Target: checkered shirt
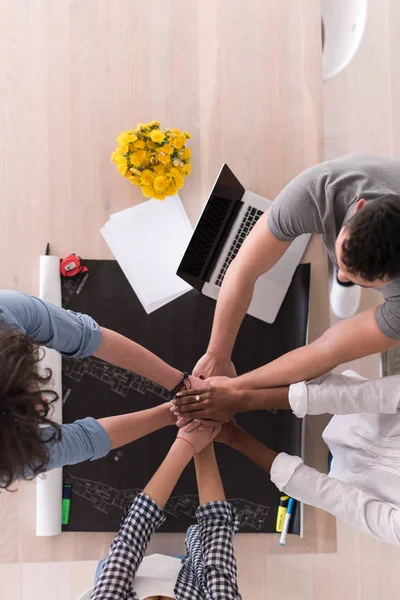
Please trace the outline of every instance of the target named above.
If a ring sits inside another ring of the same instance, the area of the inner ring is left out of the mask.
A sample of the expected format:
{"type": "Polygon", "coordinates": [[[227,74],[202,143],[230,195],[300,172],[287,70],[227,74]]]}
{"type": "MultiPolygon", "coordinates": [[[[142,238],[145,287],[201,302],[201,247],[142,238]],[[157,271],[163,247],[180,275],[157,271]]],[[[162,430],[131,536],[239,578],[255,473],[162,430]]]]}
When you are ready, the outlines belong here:
{"type": "MultiPolygon", "coordinates": [[[[186,539],[187,557],[183,561],[174,589],[176,600],[241,600],[237,583],[237,571],[233,548],[233,539],[239,525],[233,508],[227,501],[215,501],[200,506],[196,512],[197,524],[189,527],[186,539]]],[[[92,593],[91,600],[138,600],[133,588],[133,580],[142,561],[148,544],[153,533],[165,520],[164,512],[146,495],[140,492],[126,511],[119,532],[111,545],[109,554],[92,593]]]]}

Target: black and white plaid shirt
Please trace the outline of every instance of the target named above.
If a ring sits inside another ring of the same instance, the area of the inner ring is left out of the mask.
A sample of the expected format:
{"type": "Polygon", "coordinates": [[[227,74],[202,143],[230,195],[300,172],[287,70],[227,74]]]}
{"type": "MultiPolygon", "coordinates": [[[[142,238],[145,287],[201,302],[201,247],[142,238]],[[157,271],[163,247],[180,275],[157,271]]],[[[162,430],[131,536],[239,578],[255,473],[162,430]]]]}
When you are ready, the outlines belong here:
{"type": "MultiPolygon", "coordinates": [[[[198,523],[189,527],[186,539],[187,556],[183,561],[175,586],[174,592],[177,600],[242,600],[238,589],[236,562],[233,549],[233,539],[239,525],[233,508],[227,501],[215,501],[200,506],[196,513],[198,523]]],[[[139,493],[125,513],[119,532],[111,545],[109,555],[103,567],[90,600],[138,600],[133,588],[133,580],[142,561],[148,544],[153,533],[165,520],[164,512],[147,495],[139,493]]]]}

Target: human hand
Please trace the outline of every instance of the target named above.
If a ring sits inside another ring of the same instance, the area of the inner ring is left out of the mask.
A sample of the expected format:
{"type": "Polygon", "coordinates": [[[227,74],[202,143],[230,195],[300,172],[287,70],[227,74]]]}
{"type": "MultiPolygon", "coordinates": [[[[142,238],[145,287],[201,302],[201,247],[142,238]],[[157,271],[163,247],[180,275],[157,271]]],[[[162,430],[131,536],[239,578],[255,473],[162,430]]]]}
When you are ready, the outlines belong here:
{"type": "Polygon", "coordinates": [[[211,419],[220,422],[225,422],[240,409],[241,392],[230,388],[209,384],[208,387],[196,390],[187,390],[179,392],[172,402],[171,411],[178,417],[192,418],[197,420],[202,419],[211,419]]]}
{"type": "Polygon", "coordinates": [[[211,427],[205,428],[206,427],[199,426],[192,430],[188,431],[184,428],[179,429],[176,440],[182,439],[191,445],[193,449],[195,454],[199,453],[204,448],[211,443],[221,430],[221,424],[215,424],[211,427]]]}
{"type": "Polygon", "coordinates": [[[228,422],[224,423],[218,435],[216,436],[215,441],[226,444],[226,445],[233,446],[235,442],[240,435],[244,431],[238,424],[234,418],[232,417],[228,422]]]}
{"type": "Polygon", "coordinates": [[[207,353],[201,357],[193,369],[193,375],[198,377],[202,376],[206,378],[213,376],[219,376],[236,377],[237,375],[235,367],[230,359],[221,358],[214,354],[207,353]]]}

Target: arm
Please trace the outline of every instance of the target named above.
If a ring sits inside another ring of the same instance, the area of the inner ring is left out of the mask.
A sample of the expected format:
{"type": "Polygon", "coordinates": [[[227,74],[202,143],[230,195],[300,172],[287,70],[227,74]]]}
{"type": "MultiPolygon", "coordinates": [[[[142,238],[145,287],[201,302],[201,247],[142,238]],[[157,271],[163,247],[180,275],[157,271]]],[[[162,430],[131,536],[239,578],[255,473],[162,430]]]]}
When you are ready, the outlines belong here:
{"type": "Polygon", "coordinates": [[[218,467],[214,450],[214,446],[212,443],[195,456],[195,460],[196,476],[199,495],[199,501],[200,505],[217,500],[225,501],[225,495],[218,467]]]}
{"type": "Polygon", "coordinates": [[[265,217],[261,217],[244,242],[237,256],[230,266],[226,274],[218,297],[211,336],[206,355],[198,362],[193,372],[197,376],[201,374],[205,376],[218,375],[225,375],[234,376],[235,372],[230,360],[231,355],[238,331],[252,298],[256,281],[260,275],[266,272],[273,267],[291,243],[278,240],[271,232],[266,222],[265,217]]]}
{"type": "Polygon", "coordinates": [[[224,425],[220,434],[216,437],[216,441],[224,443],[243,454],[267,473],[270,473],[272,464],[275,459],[278,455],[253,437],[237,424],[235,420],[232,419],[224,425]]]}
{"type": "MultiPolygon", "coordinates": [[[[131,340],[113,331],[103,328],[101,330],[101,341],[99,346],[94,353],[94,356],[123,368],[137,373],[159,384],[168,390],[173,389],[182,379],[182,372],[170,366],[157,356],[145,348],[131,340]]],[[[192,386],[201,387],[205,385],[200,379],[190,376],[189,379],[192,386]]]]}
{"type": "Polygon", "coordinates": [[[281,453],[273,463],[271,471],[271,479],[278,488],[290,496],[304,503],[323,509],[342,521],[383,541],[400,546],[400,511],[390,503],[384,501],[372,493],[361,490],[354,486],[330,477],[304,465],[300,458],[281,453]]]}
{"type": "Polygon", "coordinates": [[[233,421],[223,427],[222,431],[216,439],[231,446],[245,455],[262,469],[271,474],[271,479],[276,486],[290,496],[302,502],[325,510],[346,523],[355,527],[380,539],[400,546],[400,512],[390,504],[384,502],[380,499],[351,485],[343,483],[304,465],[300,457],[290,456],[284,453],[277,454],[256,440],[233,421]]]}
{"type": "MultiPolygon", "coordinates": [[[[0,290],[0,316],[8,327],[18,329],[27,335],[36,343],[56,350],[66,358],[78,358],[92,355],[123,368],[133,371],[155,382],[169,390],[173,389],[182,379],[182,373],[169,365],[152,353],[133,341],[113,331],[100,327],[90,316],[63,309],[37,297],[19,292],[0,290]]],[[[204,385],[201,380],[190,376],[191,386],[201,387],[204,385]]]]}
{"type": "MultiPolygon", "coordinates": [[[[201,572],[199,580],[203,580],[203,584],[208,593],[207,597],[211,599],[223,598],[227,600],[241,599],[237,583],[237,569],[233,546],[233,540],[238,527],[238,522],[233,508],[225,499],[225,495],[214,451],[214,447],[212,443],[195,456],[195,463],[200,505],[196,513],[198,528],[194,527],[189,529],[187,539],[188,553],[192,556],[197,556],[200,549],[201,563],[201,572]]],[[[196,559],[192,562],[196,566],[196,559]]]]}
{"type": "Polygon", "coordinates": [[[293,384],[289,387],[267,388],[256,390],[238,390],[227,387],[211,385],[207,388],[199,390],[188,390],[178,393],[171,408],[176,416],[190,417],[198,419],[212,419],[223,423],[236,413],[255,410],[276,409],[292,409],[295,415],[300,418],[306,415],[333,414],[378,413],[395,414],[400,411],[400,375],[368,380],[358,376],[329,374],[313,380],[293,384]],[[200,401],[196,401],[196,396],[200,396],[200,401]]]}
{"type": "MultiPolygon", "coordinates": [[[[76,421],[71,424],[65,424],[61,426],[62,436],[60,441],[51,442],[48,450],[50,459],[44,470],[47,471],[67,465],[75,464],[89,460],[96,460],[107,455],[111,449],[116,448],[134,441],[150,433],[175,422],[170,410],[170,404],[166,403],[154,408],[137,412],[105,418],[97,420],[91,417],[76,421]]],[[[41,434],[44,440],[49,439],[54,431],[52,427],[46,427],[41,430],[41,434]]],[[[25,477],[33,476],[31,472],[27,471],[23,473],[25,477]]]]}
{"type": "Polygon", "coordinates": [[[188,390],[178,393],[172,401],[173,405],[171,409],[177,417],[189,417],[197,419],[212,419],[223,423],[236,413],[249,411],[273,409],[291,409],[288,397],[288,387],[258,389],[260,390],[237,390],[227,386],[208,384],[207,388],[188,390]],[[200,398],[197,402],[196,397],[200,398]]]}
{"type": "Polygon", "coordinates": [[[105,600],[110,598],[123,600],[127,600],[131,593],[132,582],[141,563],[151,537],[156,528],[163,522],[165,518],[161,510],[168,499],[182,472],[193,456],[193,449],[182,440],[176,439],[164,460],[155,474],[142,493],[137,496],[131,505],[116,537],[112,543],[108,557],[103,567],[91,597],[94,600],[105,600]]]}
{"type": "Polygon", "coordinates": [[[378,326],[375,315],[376,309],[372,308],[339,323],[327,330],[322,336],[312,343],[288,353],[266,365],[232,380],[231,384],[234,389],[252,389],[283,386],[300,381],[313,379],[331,370],[340,364],[383,351],[396,345],[398,342],[384,335],[378,326]]]}

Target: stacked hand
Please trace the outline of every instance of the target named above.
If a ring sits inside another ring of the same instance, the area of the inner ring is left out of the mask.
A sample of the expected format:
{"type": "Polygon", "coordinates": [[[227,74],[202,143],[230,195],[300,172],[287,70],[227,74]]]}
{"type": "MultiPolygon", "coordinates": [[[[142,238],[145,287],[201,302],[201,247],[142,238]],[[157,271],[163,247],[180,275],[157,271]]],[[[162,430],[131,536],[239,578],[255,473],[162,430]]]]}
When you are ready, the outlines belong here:
{"type": "Polygon", "coordinates": [[[198,389],[189,389],[178,393],[172,404],[171,410],[178,418],[178,427],[187,424],[183,421],[179,422],[180,419],[194,419],[198,420],[209,419],[223,423],[225,422],[238,411],[241,396],[239,391],[230,387],[232,380],[225,377],[214,377],[207,381],[208,385],[206,388],[198,389]]]}
{"type": "Polygon", "coordinates": [[[211,427],[197,427],[193,430],[189,431],[183,428],[179,429],[177,436],[177,439],[183,440],[192,446],[195,454],[200,452],[213,441],[216,436],[220,433],[221,429],[221,424],[215,424],[211,427]]]}

